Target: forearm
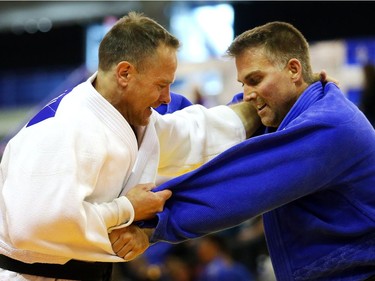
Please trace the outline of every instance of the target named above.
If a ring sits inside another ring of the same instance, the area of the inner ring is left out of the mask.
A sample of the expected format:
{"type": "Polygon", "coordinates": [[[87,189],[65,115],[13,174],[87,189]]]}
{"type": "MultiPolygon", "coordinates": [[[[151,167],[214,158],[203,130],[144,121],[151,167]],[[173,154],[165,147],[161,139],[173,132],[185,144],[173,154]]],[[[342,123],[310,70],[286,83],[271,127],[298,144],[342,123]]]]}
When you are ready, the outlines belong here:
{"type": "Polygon", "coordinates": [[[246,134],[243,123],[238,115],[227,106],[218,106],[208,109],[198,105],[194,105],[174,113],[159,117],[155,126],[159,137],[160,149],[159,174],[167,176],[175,176],[193,170],[216,156],[225,150],[241,142],[246,139],[246,134]]]}

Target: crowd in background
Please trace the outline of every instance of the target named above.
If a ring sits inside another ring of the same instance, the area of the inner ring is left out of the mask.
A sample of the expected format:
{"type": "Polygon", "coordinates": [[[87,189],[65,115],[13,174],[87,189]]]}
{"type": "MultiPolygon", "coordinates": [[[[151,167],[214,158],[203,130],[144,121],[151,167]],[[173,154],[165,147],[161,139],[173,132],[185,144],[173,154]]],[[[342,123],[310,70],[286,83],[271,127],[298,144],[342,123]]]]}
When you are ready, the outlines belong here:
{"type": "Polygon", "coordinates": [[[364,82],[361,97],[361,101],[359,105],[359,107],[369,120],[372,124],[374,127],[375,125],[375,66],[372,64],[368,63],[363,66],[363,72],[364,82]]]}

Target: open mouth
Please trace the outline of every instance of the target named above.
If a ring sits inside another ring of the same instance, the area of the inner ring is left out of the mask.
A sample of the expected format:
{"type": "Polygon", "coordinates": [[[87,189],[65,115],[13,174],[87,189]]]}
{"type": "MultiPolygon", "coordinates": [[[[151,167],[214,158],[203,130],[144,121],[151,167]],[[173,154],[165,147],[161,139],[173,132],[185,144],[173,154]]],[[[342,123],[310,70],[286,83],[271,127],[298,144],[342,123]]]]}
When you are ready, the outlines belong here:
{"type": "Polygon", "coordinates": [[[257,106],[257,110],[260,111],[266,107],[266,104],[262,104],[264,105],[259,106],[261,105],[257,106]]]}

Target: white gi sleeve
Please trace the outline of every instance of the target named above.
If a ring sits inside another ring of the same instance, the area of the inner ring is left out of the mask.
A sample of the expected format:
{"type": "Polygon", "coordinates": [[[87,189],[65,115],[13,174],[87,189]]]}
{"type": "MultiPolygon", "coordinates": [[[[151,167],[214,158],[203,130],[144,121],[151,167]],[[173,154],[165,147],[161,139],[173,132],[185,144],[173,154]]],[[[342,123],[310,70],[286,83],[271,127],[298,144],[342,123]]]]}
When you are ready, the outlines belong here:
{"type": "Polygon", "coordinates": [[[165,176],[174,176],[182,174],[198,167],[232,146],[246,139],[246,133],[243,125],[237,114],[227,106],[218,106],[208,109],[200,105],[193,105],[170,114],[164,115],[158,115],[155,125],[160,144],[160,160],[158,174],[165,176]]]}

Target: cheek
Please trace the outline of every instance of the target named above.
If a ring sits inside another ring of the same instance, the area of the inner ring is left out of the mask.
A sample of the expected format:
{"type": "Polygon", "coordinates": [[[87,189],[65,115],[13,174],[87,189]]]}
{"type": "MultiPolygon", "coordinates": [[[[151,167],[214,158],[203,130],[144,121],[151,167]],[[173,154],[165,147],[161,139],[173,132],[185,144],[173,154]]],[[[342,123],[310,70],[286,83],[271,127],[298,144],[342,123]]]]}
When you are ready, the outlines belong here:
{"type": "Polygon", "coordinates": [[[139,93],[142,93],[140,98],[141,98],[146,102],[154,101],[158,99],[159,93],[158,87],[153,84],[145,83],[138,89],[140,90],[139,93]]]}
{"type": "Polygon", "coordinates": [[[261,93],[263,98],[269,100],[271,100],[276,99],[280,91],[280,85],[277,84],[272,82],[273,83],[268,83],[263,85],[259,88],[259,92],[261,93]]]}
{"type": "Polygon", "coordinates": [[[279,100],[283,100],[287,98],[290,92],[289,86],[286,82],[285,78],[278,75],[272,75],[274,76],[268,78],[266,83],[262,84],[261,90],[262,94],[265,99],[277,101],[279,100]]]}
{"type": "Polygon", "coordinates": [[[137,91],[134,94],[134,99],[133,97],[134,102],[138,104],[138,105],[149,106],[151,105],[149,104],[155,100],[155,89],[147,85],[145,85],[140,87],[139,87],[137,91]]]}

